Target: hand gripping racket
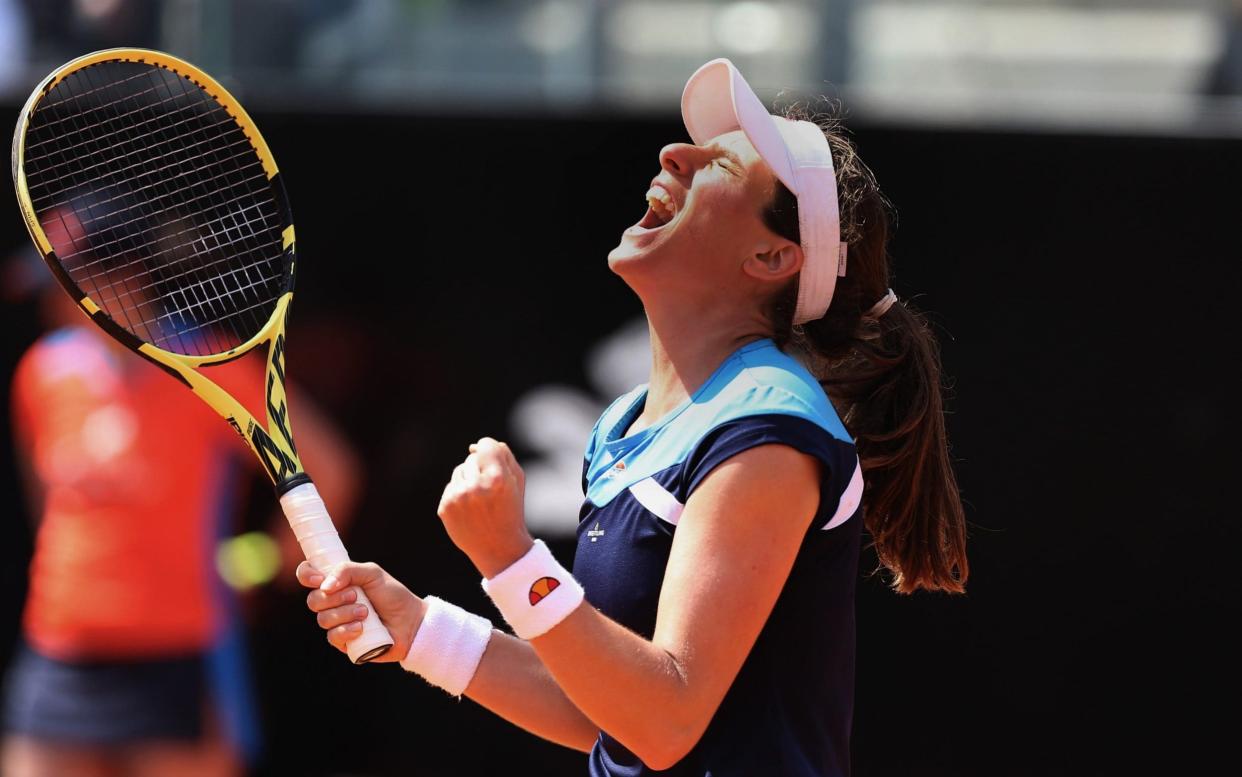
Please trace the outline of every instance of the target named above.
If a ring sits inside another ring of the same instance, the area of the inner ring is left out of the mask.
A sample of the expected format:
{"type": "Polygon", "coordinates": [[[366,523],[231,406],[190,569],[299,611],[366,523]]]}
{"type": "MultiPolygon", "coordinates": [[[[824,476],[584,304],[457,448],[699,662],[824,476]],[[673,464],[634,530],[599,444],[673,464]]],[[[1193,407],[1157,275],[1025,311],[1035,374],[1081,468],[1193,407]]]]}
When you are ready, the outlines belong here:
{"type": "MultiPolygon", "coordinates": [[[[323,570],[349,558],[317,491],[301,465],[291,430],[285,390],[286,325],[295,277],[295,239],[290,210],[274,159],[253,121],[227,91],[201,70],[168,54],[140,49],[113,49],[85,55],[57,69],[36,88],[20,114],[12,148],[12,171],[20,208],[30,235],[55,277],[88,316],[108,334],[182,382],[224,418],[255,452],[273,481],[283,509],[307,559],[323,570]],[[204,369],[236,358],[266,344],[266,426],[203,373],[204,369]]],[[[360,664],[383,654],[394,642],[359,589],[357,599],[371,610],[360,636],[349,643],[349,658],[360,664]]]]}

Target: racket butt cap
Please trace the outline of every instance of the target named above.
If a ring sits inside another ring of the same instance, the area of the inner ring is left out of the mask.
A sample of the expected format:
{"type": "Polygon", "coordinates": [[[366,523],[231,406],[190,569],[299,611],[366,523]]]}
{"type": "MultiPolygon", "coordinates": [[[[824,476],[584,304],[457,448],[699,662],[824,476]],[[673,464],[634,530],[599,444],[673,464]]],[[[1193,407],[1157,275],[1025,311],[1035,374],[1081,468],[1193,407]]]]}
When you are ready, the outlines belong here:
{"type": "Polygon", "coordinates": [[[358,665],[365,664],[386,654],[391,649],[392,645],[391,644],[377,646],[367,651],[355,659],[354,663],[358,665]]]}
{"type": "Polygon", "coordinates": [[[346,650],[349,659],[356,665],[368,663],[388,652],[395,641],[377,616],[361,589],[355,587],[358,597],[357,601],[366,605],[369,611],[362,625],[362,633],[347,643],[346,650]]]}

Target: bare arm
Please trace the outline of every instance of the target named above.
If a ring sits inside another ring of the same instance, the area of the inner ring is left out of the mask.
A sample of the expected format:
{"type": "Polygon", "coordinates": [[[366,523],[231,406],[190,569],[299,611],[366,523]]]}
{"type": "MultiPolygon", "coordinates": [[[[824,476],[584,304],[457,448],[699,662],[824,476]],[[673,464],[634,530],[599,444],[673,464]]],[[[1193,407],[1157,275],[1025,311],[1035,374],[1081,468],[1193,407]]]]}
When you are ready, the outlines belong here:
{"type": "Polygon", "coordinates": [[[648,642],[585,604],[532,644],[569,698],[602,728],[655,769],[667,768],[681,759],[696,745],[736,676],[777,600],[818,503],[818,463],[786,446],[763,446],[739,454],[711,472],[689,501],[678,526],[663,583],[654,635],[648,642]]]}
{"type": "Polygon", "coordinates": [[[477,672],[466,691],[466,696],[511,722],[543,738],[582,752],[590,752],[599,734],[599,728],[570,701],[529,643],[504,632],[494,631],[477,672]]]}
{"type": "MultiPolygon", "coordinates": [[[[531,644],[569,699],[591,720],[655,769],[667,768],[684,756],[701,737],[767,619],[786,580],[819,500],[819,464],[815,459],[784,445],[764,445],[739,453],[712,471],[689,499],[675,535],[662,587],[654,638],[644,639],[585,604],[531,644]]],[[[456,470],[441,502],[440,515],[452,538],[489,580],[524,555],[532,543],[522,521],[523,475],[507,446],[485,437],[456,470]]]]}
{"type": "MultiPolygon", "coordinates": [[[[466,694],[518,725],[552,740],[585,750],[599,729],[606,731],[655,769],[667,768],[685,756],[702,735],[762,629],[785,582],[819,501],[819,465],[814,459],[783,445],[766,445],[737,454],[712,472],[690,498],[678,526],[663,583],[655,632],[650,641],[628,630],[584,603],[556,627],[527,644],[508,636],[490,646],[466,694]],[[533,700],[542,709],[564,710],[555,731],[543,731],[539,715],[530,715],[533,700]]],[[[526,552],[532,542],[520,524],[521,476],[506,447],[499,455],[480,450],[479,478],[454,476],[440,510],[448,532],[487,578],[493,577],[526,552]],[[514,504],[521,533],[509,533],[514,504]],[[493,454],[511,470],[494,470],[493,454]]],[[[358,578],[343,576],[329,583],[323,604],[311,602],[334,645],[342,648],[360,614],[338,605],[335,594],[358,578]]],[[[386,624],[389,618],[387,603],[371,597],[386,624]]]]}

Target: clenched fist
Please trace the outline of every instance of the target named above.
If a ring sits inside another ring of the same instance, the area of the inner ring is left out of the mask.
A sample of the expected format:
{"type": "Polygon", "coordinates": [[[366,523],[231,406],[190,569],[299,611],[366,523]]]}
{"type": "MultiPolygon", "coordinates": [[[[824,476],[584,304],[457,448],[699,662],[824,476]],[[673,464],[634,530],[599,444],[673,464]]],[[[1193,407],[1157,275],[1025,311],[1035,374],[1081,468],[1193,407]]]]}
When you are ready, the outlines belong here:
{"type": "Polygon", "coordinates": [[[508,446],[487,436],[469,447],[469,456],[455,468],[441,498],[438,513],[450,537],[456,546],[465,553],[483,576],[490,579],[519,559],[532,547],[533,541],[524,523],[524,474],[508,446]]]}

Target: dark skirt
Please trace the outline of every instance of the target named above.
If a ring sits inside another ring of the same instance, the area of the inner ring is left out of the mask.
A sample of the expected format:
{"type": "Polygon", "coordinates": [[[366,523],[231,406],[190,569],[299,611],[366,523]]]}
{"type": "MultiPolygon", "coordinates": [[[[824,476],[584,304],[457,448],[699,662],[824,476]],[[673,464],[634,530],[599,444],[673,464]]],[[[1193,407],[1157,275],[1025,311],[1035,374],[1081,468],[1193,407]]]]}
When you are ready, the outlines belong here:
{"type": "Polygon", "coordinates": [[[8,733],[70,744],[112,746],[154,740],[198,741],[203,735],[206,685],[204,656],[192,655],[145,660],[69,662],[49,658],[24,645],[19,647],[8,672],[4,697],[4,726],[8,733]]]}

